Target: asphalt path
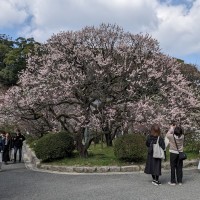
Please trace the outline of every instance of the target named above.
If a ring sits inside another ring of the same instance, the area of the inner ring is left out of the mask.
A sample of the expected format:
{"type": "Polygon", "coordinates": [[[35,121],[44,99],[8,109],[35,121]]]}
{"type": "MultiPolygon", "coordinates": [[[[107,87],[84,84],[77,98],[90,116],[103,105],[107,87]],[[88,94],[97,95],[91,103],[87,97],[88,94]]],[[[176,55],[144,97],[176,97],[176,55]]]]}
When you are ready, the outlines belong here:
{"type": "Polygon", "coordinates": [[[171,186],[166,183],[169,181],[170,171],[164,171],[160,179],[162,186],[154,186],[151,182],[151,177],[141,172],[96,174],[76,174],[58,173],[44,172],[31,170],[26,168],[24,163],[17,163],[15,164],[3,165],[3,169],[0,173],[0,200],[158,200],[156,199],[165,200],[200,200],[200,173],[195,169],[184,170],[183,186],[171,186]]]}

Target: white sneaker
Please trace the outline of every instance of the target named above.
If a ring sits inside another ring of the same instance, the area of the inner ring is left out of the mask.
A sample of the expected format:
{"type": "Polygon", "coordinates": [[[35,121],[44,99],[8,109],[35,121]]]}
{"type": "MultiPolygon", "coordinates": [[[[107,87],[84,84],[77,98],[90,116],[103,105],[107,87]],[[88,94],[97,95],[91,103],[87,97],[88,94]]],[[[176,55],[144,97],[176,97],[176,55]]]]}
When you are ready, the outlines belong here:
{"type": "Polygon", "coordinates": [[[169,185],[174,186],[177,184],[175,183],[168,182],[169,185]]]}
{"type": "Polygon", "coordinates": [[[183,183],[179,183],[180,187],[182,184],[183,183]]]}

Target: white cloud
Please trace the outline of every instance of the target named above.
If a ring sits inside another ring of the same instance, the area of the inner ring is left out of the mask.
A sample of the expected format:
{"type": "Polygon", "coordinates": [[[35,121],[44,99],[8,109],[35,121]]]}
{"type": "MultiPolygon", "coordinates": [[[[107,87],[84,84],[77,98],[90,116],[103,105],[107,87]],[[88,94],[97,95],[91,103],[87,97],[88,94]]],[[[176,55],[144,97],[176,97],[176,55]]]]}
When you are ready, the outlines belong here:
{"type": "Polygon", "coordinates": [[[163,49],[169,53],[179,55],[185,55],[197,52],[200,54],[200,39],[199,41],[200,28],[198,25],[198,21],[200,21],[200,13],[197,11],[200,6],[200,0],[196,0],[190,10],[184,5],[177,5],[179,6],[165,5],[159,6],[157,9],[159,21],[160,21],[158,29],[151,33],[159,40],[163,49]]]}
{"type": "Polygon", "coordinates": [[[199,38],[200,32],[200,26],[198,26],[200,19],[200,14],[199,10],[200,6],[200,0],[185,0],[177,2],[173,5],[173,0],[95,0],[0,0],[1,9],[0,16],[0,29],[7,27],[15,27],[19,36],[29,37],[33,37],[38,41],[44,41],[49,38],[52,34],[60,31],[77,30],[87,26],[93,25],[97,26],[103,22],[106,23],[115,23],[121,26],[126,30],[134,33],[147,32],[149,33],[159,41],[163,52],[177,56],[183,56],[195,53],[196,55],[200,55],[200,42],[199,38]],[[21,25],[19,30],[17,25],[21,25]]]}
{"type": "Polygon", "coordinates": [[[25,5],[23,0],[0,0],[1,11],[0,12],[0,27],[10,27],[10,28],[16,25],[19,25],[23,23],[27,19],[28,15],[28,14],[25,8],[26,8],[26,5],[25,5]]]}
{"type": "Polygon", "coordinates": [[[63,30],[77,30],[89,25],[98,25],[102,23],[115,23],[123,27],[127,30],[132,31],[136,33],[143,31],[147,31],[150,29],[157,29],[158,21],[154,7],[152,3],[157,1],[152,0],[151,4],[148,0],[133,1],[133,0],[91,0],[61,0],[57,1],[53,0],[48,0],[44,1],[39,0],[35,0],[30,7],[31,12],[33,17],[31,23],[31,28],[29,23],[25,28],[26,32],[21,32],[21,34],[32,35],[39,40],[43,39],[43,37],[35,33],[42,32],[46,33],[45,36],[50,36],[53,32],[57,32],[63,30]]]}

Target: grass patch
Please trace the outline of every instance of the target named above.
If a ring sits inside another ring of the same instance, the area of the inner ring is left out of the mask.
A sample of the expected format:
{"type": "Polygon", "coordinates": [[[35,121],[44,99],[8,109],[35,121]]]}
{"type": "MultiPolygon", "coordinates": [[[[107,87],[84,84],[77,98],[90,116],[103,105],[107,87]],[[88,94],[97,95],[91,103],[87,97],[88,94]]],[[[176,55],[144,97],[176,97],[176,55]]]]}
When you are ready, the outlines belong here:
{"type": "MultiPolygon", "coordinates": [[[[183,148],[186,149],[184,151],[187,155],[187,160],[199,159],[197,158],[199,158],[199,154],[196,152],[191,151],[187,151],[187,148],[183,148]]],[[[170,156],[169,149],[167,149],[167,161],[171,160],[170,159],[170,156]]]]}
{"type": "Polygon", "coordinates": [[[187,154],[187,159],[190,160],[195,159],[199,159],[200,157],[199,153],[190,151],[185,150],[187,151],[183,151],[187,154]]]}
{"type": "MultiPolygon", "coordinates": [[[[77,151],[74,152],[72,157],[70,158],[66,158],[59,160],[58,160],[51,162],[45,163],[48,164],[66,166],[122,166],[134,164],[145,164],[146,161],[145,161],[138,163],[131,163],[123,161],[117,159],[114,154],[113,147],[107,147],[104,143],[103,148],[102,148],[101,144],[95,144],[97,145],[92,144],[88,150],[88,158],[80,158],[80,157],[77,151]]],[[[186,151],[187,156],[188,156],[187,160],[198,159],[200,155],[194,152],[190,152],[186,151]]],[[[167,162],[169,162],[170,158],[169,153],[169,149],[167,149],[167,162]]]]}
{"type": "Polygon", "coordinates": [[[93,145],[93,143],[88,150],[88,158],[80,158],[78,152],[74,152],[73,157],[55,161],[51,162],[51,164],[59,165],[72,166],[119,166],[128,165],[131,163],[124,162],[117,159],[114,154],[113,147],[108,147],[104,145],[103,148],[102,148],[100,144],[93,145]]]}

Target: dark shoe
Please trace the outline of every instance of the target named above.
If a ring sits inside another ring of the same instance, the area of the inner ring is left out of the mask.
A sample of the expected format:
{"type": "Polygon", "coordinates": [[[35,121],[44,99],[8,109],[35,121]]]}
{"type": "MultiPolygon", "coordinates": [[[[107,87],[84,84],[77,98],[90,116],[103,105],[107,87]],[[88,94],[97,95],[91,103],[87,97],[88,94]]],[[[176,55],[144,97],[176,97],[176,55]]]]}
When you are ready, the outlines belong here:
{"type": "Polygon", "coordinates": [[[157,183],[158,185],[162,185],[160,181],[158,179],[157,183]]]}
{"type": "Polygon", "coordinates": [[[8,165],[8,163],[6,162],[3,163],[6,165],[8,165]]]}
{"type": "Polygon", "coordinates": [[[154,180],[153,179],[152,184],[158,186],[158,184],[156,180],[154,180]]]}
{"type": "Polygon", "coordinates": [[[161,185],[161,182],[159,181],[154,180],[153,179],[152,184],[157,186],[161,185]]]}

